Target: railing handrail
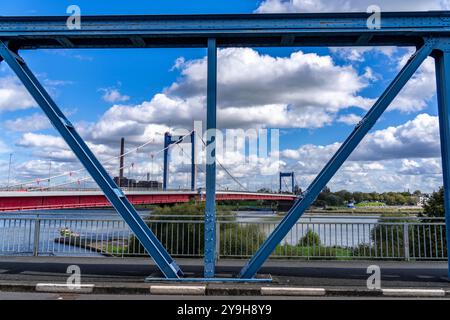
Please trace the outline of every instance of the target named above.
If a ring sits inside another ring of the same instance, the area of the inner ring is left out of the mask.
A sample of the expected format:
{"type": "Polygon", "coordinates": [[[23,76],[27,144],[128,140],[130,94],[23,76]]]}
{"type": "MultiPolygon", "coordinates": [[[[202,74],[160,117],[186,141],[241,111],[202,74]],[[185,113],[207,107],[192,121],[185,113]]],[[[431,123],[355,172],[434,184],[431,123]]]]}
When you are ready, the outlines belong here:
{"type": "MultiPolygon", "coordinates": [[[[318,219],[337,220],[335,221],[352,219],[363,220],[372,220],[377,219],[381,223],[379,220],[385,221],[394,220],[404,220],[419,221],[428,220],[445,221],[445,217],[430,217],[408,216],[387,216],[387,217],[379,215],[366,216],[358,215],[346,215],[348,216],[340,215],[305,215],[298,221],[304,221],[307,219],[318,219]]],[[[45,216],[50,219],[54,215],[68,215],[71,213],[45,212],[25,212],[21,213],[0,213],[0,219],[19,219],[26,218],[26,216],[38,216],[40,217],[45,216]]],[[[274,218],[282,218],[283,215],[252,214],[247,214],[243,215],[238,212],[233,212],[235,217],[242,218],[263,218],[267,219],[274,218]]],[[[143,214],[144,218],[148,217],[153,218],[204,218],[204,215],[154,215],[150,214],[143,214]]],[[[228,218],[231,216],[218,214],[216,218],[228,218]]],[[[111,212],[110,215],[102,213],[105,217],[110,216],[112,219],[116,212],[111,212]]],[[[84,218],[79,218],[73,217],[77,219],[82,219],[84,218]]],[[[94,215],[97,213],[92,213],[90,214],[94,215]]]]}
{"type": "MultiPolygon", "coordinates": [[[[446,258],[445,242],[446,235],[445,224],[439,217],[428,218],[418,217],[386,217],[392,220],[376,217],[366,217],[370,220],[349,216],[323,216],[318,219],[313,215],[299,221],[280,245],[273,257],[315,258],[390,259],[420,259],[425,260],[446,258]],[[316,239],[317,235],[320,239],[319,245],[309,243],[310,239],[316,239]],[[308,231],[313,231],[316,235],[309,237],[308,231]]],[[[41,213],[33,216],[11,215],[0,216],[0,254],[54,254],[55,247],[57,253],[78,255],[88,253],[112,254],[117,256],[140,255],[146,254],[131,241],[132,233],[123,220],[117,216],[74,217],[67,214],[58,217],[41,213]]],[[[217,252],[226,257],[246,257],[250,255],[249,244],[256,247],[255,234],[259,238],[275,227],[279,221],[270,215],[238,215],[236,220],[217,219],[218,236],[217,252]]],[[[198,219],[182,215],[183,220],[174,215],[153,215],[148,222],[173,254],[181,256],[198,257],[202,255],[201,239],[204,221],[201,215],[197,215],[198,219]]]]}

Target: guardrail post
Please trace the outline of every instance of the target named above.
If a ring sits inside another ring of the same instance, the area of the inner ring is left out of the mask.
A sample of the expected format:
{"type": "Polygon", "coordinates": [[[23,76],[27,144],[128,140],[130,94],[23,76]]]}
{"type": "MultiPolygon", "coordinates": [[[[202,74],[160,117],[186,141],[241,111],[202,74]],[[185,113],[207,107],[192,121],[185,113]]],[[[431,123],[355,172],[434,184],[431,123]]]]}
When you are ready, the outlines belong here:
{"type": "Polygon", "coordinates": [[[34,233],[33,252],[33,256],[38,256],[39,254],[39,250],[40,232],[40,227],[41,221],[38,217],[35,221],[34,233]]]}
{"type": "Polygon", "coordinates": [[[216,260],[217,262],[220,258],[220,245],[221,241],[220,232],[220,221],[217,221],[216,224],[216,260]]]}
{"type": "Polygon", "coordinates": [[[404,256],[406,261],[410,261],[409,241],[409,226],[407,222],[405,222],[403,226],[403,236],[404,252],[404,256]]]}

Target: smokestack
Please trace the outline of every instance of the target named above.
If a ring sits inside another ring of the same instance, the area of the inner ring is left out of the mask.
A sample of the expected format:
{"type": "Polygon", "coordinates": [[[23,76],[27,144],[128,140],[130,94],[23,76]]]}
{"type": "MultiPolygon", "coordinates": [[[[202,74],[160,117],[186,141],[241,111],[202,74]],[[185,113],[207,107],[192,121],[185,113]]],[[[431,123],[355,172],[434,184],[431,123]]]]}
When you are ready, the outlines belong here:
{"type": "Polygon", "coordinates": [[[124,163],[125,143],[125,139],[123,138],[121,138],[120,153],[120,159],[119,176],[119,185],[120,187],[124,176],[124,163]]]}

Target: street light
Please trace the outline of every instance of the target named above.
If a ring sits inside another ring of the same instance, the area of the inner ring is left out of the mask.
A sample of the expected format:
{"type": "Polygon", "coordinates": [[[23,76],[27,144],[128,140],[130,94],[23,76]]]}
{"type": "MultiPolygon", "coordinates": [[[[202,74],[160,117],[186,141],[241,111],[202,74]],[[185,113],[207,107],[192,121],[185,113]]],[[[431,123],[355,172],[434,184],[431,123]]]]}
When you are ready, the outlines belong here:
{"type": "Polygon", "coordinates": [[[7,185],[7,189],[9,189],[10,181],[11,170],[12,158],[13,154],[11,153],[10,152],[9,159],[8,175],[7,185]]]}

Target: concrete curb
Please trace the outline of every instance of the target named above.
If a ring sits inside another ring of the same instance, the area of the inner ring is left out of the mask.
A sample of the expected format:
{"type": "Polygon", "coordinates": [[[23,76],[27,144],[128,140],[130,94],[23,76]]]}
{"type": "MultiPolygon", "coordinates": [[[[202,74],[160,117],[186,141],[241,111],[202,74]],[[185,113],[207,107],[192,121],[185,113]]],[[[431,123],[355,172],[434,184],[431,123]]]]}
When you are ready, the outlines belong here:
{"type": "Polygon", "coordinates": [[[35,287],[35,291],[37,292],[56,293],[72,293],[81,294],[92,293],[95,286],[94,284],[82,284],[76,287],[74,286],[70,286],[66,284],[48,283],[38,283],[35,287]]]}
{"type": "Polygon", "coordinates": [[[329,296],[340,297],[338,296],[355,297],[378,297],[382,296],[382,291],[380,290],[374,290],[355,288],[327,288],[326,291],[326,295],[329,296]]]}
{"type": "Polygon", "coordinates": [[[65,284],[45,283],[24,283],[12,282],[6,283],[4,282],[0,284],[0,291],[9,292],[36,292],[59,293],[86,294],[117,294],[156,295],[175,295],[198,296],[282,296],[316,297],[320,296],[349,297],[378,297],[383,296],[388,297],[411,298],[437,298],[450,297],[450,290],[446,289],[400,288],[388,288],[380,290],[371,290],[359,288],[321,288],[299,287],[278,287],[251,285],[237,285],[217,284],[195,285],[169,285],[163,284],[151,285],[144,283],[117,283],[83,284],[80,289],[72,289],[65,284]]]}
{"type": "Polygon", "coordinates": [[[133,295],[148,295],[150,292],[150,286],[147,284],[133,284],[133,286],[126,284],[97,284],[94,288],[93,294],[100,294],[133,295]]]}
{"type": "Polygon", "coordinates": [[[281,287],[262,287],[260,291],[262,296],[323,296],[326,294],[326,290],[323,288],[301,288],[281,287]]]}
{"type": "Polygon", "coordinates": [[[155,295],[206,295],[206,285],[202,286],[190,286],[170,285],[151,285],[150,288],[150,294],[155,295]]]}
{"type": "Polygon", "coordinates": [[[447,295],[446,294],[445,290],[441,289],[382,289],[383,295],[383,296],[396,297],[444,297],[447,295]]]}

